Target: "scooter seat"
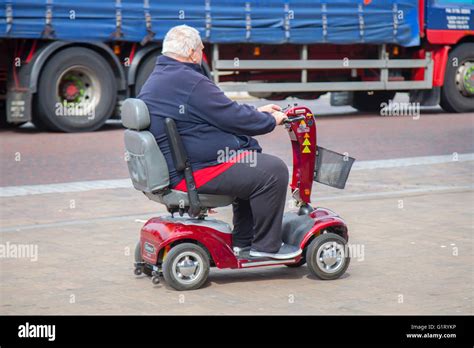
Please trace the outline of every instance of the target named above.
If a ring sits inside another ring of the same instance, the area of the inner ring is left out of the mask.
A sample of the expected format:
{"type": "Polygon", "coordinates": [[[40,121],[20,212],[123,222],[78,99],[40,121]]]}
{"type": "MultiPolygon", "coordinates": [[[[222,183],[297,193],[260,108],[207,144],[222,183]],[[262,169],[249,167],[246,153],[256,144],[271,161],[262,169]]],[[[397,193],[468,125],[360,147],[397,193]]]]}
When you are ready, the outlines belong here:
{"type": "MultiPolygon", "coordinates": [[[[189,201],[187,192],[176,190],[169,190],[166,194],[162,194],[144,193],[149,199],[163,204],[170,208],[189,207],[189,201]]],[[[229,196],[221,195],[199,194],[200,203],[203,208],[213,208],[226,206],[232,203],[235,197],[229,196]]]]}
{"type": "MultiPolygon", "coordinates": [[[[169,175],[167,163],[154,137],[148,130],[150,123],[150,116],[146,105],[142,100],[130,98],[123,101],[121,115],[123,124],[127,129],[124,134],[125,147],[128,159],[127,163],[130,175],[134,188],[142,192],[151,200],[165,205],[170,210],[175,210],[181,208],[185,210],[190,206],[189,200],[187,192],[169,189],[169,175]]],[[[219,195],[199,194],[200,202],[202,208],[211,208],[227,206],[232,203],[235,197],[219,195]]]]}

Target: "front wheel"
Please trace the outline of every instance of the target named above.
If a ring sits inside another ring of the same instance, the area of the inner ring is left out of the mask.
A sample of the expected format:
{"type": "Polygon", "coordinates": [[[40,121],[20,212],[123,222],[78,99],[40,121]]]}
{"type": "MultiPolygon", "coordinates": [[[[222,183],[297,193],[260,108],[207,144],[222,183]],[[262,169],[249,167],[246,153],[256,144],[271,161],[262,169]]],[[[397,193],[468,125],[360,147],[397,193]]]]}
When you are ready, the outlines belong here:
{"type": "Polygon", "coordinates": [[[465,43],[458,46],[451,52],[450,52],[446,68],[444,85],[441,90],[441,96],[440,105],[445,111],[452,112],[470,112],[474,111],[474,43],[465,43]]]}
{"type": "Polygon", "coordinates": [[[349,266],[350,260],[349,252],[346,247],[347,243],[345,239],[340,236],[333,233],[326,233],[320,235],[313,240],[308,247],[306,259],[308,267],[312,274],[323,280],[331,280],[336,279],[343,275],[349,266]]]}
{"type": "Polygon", "coordinates": [[[168,253],[163,263],[163,276],[168,285],[179,291],[194,290],[199,288],[206,282],[210,268],[210,261],[206,251],[198,245],[191,243],[182,243],[172,248],[168,253]]]}

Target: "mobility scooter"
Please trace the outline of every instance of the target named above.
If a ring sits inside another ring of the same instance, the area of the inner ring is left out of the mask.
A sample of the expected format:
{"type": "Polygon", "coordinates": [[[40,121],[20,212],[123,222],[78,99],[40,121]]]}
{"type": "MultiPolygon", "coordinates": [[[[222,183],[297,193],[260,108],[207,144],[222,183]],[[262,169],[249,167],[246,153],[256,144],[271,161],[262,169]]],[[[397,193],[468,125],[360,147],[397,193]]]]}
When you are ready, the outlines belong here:
{"type": "Polygon", "coordinates": [[[129,98],[122,104],[122,122],[126,129],[124,136],[129,172],[135,189],[141,191],[150,199],[165,205],[170,215],[150,218],[142,227],[140,239],[135,251],[134,274],[139,275],[144,273],[152,278],[153,284],[159,284],[161,276],[173,288],[180,291],[198,289],[206,282],[211,267],[235,269],[281,265],[297,267],[307,264],[310,272],[322,280],[338,279],[346,270],[351,260],[347,246],[348,230],[343,219],[329,209],[311,207],[310,200],[313,180],[338,188],[344,188],[354,159],[316,146],[316,124],[311,110],[303,106],[287,107],[285,125],[290,137],[293,154],[293,164],[290,188],[296,203],[296,211],[284,213],[283,222],[283,242],[299,247],[303,252],[295,258],[282,260],[251,257],[246,249],[236,252],[232,245],[232,229],[226,222],[207,217],[207,213],[213,208],[230,205],[235,197],[217,195],[197,194],[192,170],[174,121],[170,118],[165,119],[166,131],[176,169],[184,174],[187,192],[175,190],[169,187],[169,175],[166,161],[151,133],[147,131],[150,123],[150,118],[146,104],[138,99],[129,98]]]}

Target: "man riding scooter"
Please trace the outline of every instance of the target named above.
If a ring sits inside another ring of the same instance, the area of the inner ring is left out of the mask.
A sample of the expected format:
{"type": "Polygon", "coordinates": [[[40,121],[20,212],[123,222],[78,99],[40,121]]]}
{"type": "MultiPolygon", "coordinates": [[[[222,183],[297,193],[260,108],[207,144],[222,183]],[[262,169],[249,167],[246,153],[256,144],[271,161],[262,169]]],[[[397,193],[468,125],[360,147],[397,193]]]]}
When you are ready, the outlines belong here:
{"type": "Polygon", "coordinates": [[[289,178],[286,164],[280,158],[264,153],[256,140],[252,136],[269,133],[278,125],[282,124],[286,117],[279,106],[271,104],[258,108],[232,101],[208,78],[202,73],[201,66],[203,45],[197,30],[184,24],[170,29],[164,38],[162,51],[163,55],[158,57],[156,65],[137,98],[143,100],[148,107],[151,121],[149,130],[153,135],[167,162],[170,178],[170,186],[176,190],[186,190],[184,178],[175,168],[165,128],[165,118],[173,118],[191,163],[198,193],[225,195],[236,197],[233,206],[233,248],[236,253],[250,249],[250,257],[267,257],[277,259],[291,259],[303,253],[298,247],[282,243],[282,221],[289,178]],[[224,153],[238,153],[237,157],[221,162],[218,155],[224,153]],[[251,151],[256,161],[242,161],[251,151]]]}

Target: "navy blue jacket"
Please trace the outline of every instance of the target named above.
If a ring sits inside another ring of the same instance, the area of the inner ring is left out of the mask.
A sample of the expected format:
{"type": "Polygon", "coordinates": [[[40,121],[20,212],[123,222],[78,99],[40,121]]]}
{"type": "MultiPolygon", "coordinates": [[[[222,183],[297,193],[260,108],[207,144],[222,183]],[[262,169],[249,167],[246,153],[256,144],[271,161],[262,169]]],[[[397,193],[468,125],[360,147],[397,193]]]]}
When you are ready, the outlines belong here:
{"type": "Polygon", "coordinates": [[[166,56],[159,56],[155,68],[142,88],[137,98],[143,100],[149,108],[151,123],[149,130],[154,136],[166,160],[170,174],[170,184],[173,188],[183,177],[181,173],[177,173],[171,155],[164,125],[164,118],[169,117],[174,119],[183,142],[194,171],[218,163],[219,150],[255,150],[261,153],[261,148],[256,140],[250,136],[269,133],[276,127],[276,121],[270,113],[260,112],[253,106],[238,103],[229,99],[209,78],[204,75],[199,64],[183,63],[166,56]]]}

